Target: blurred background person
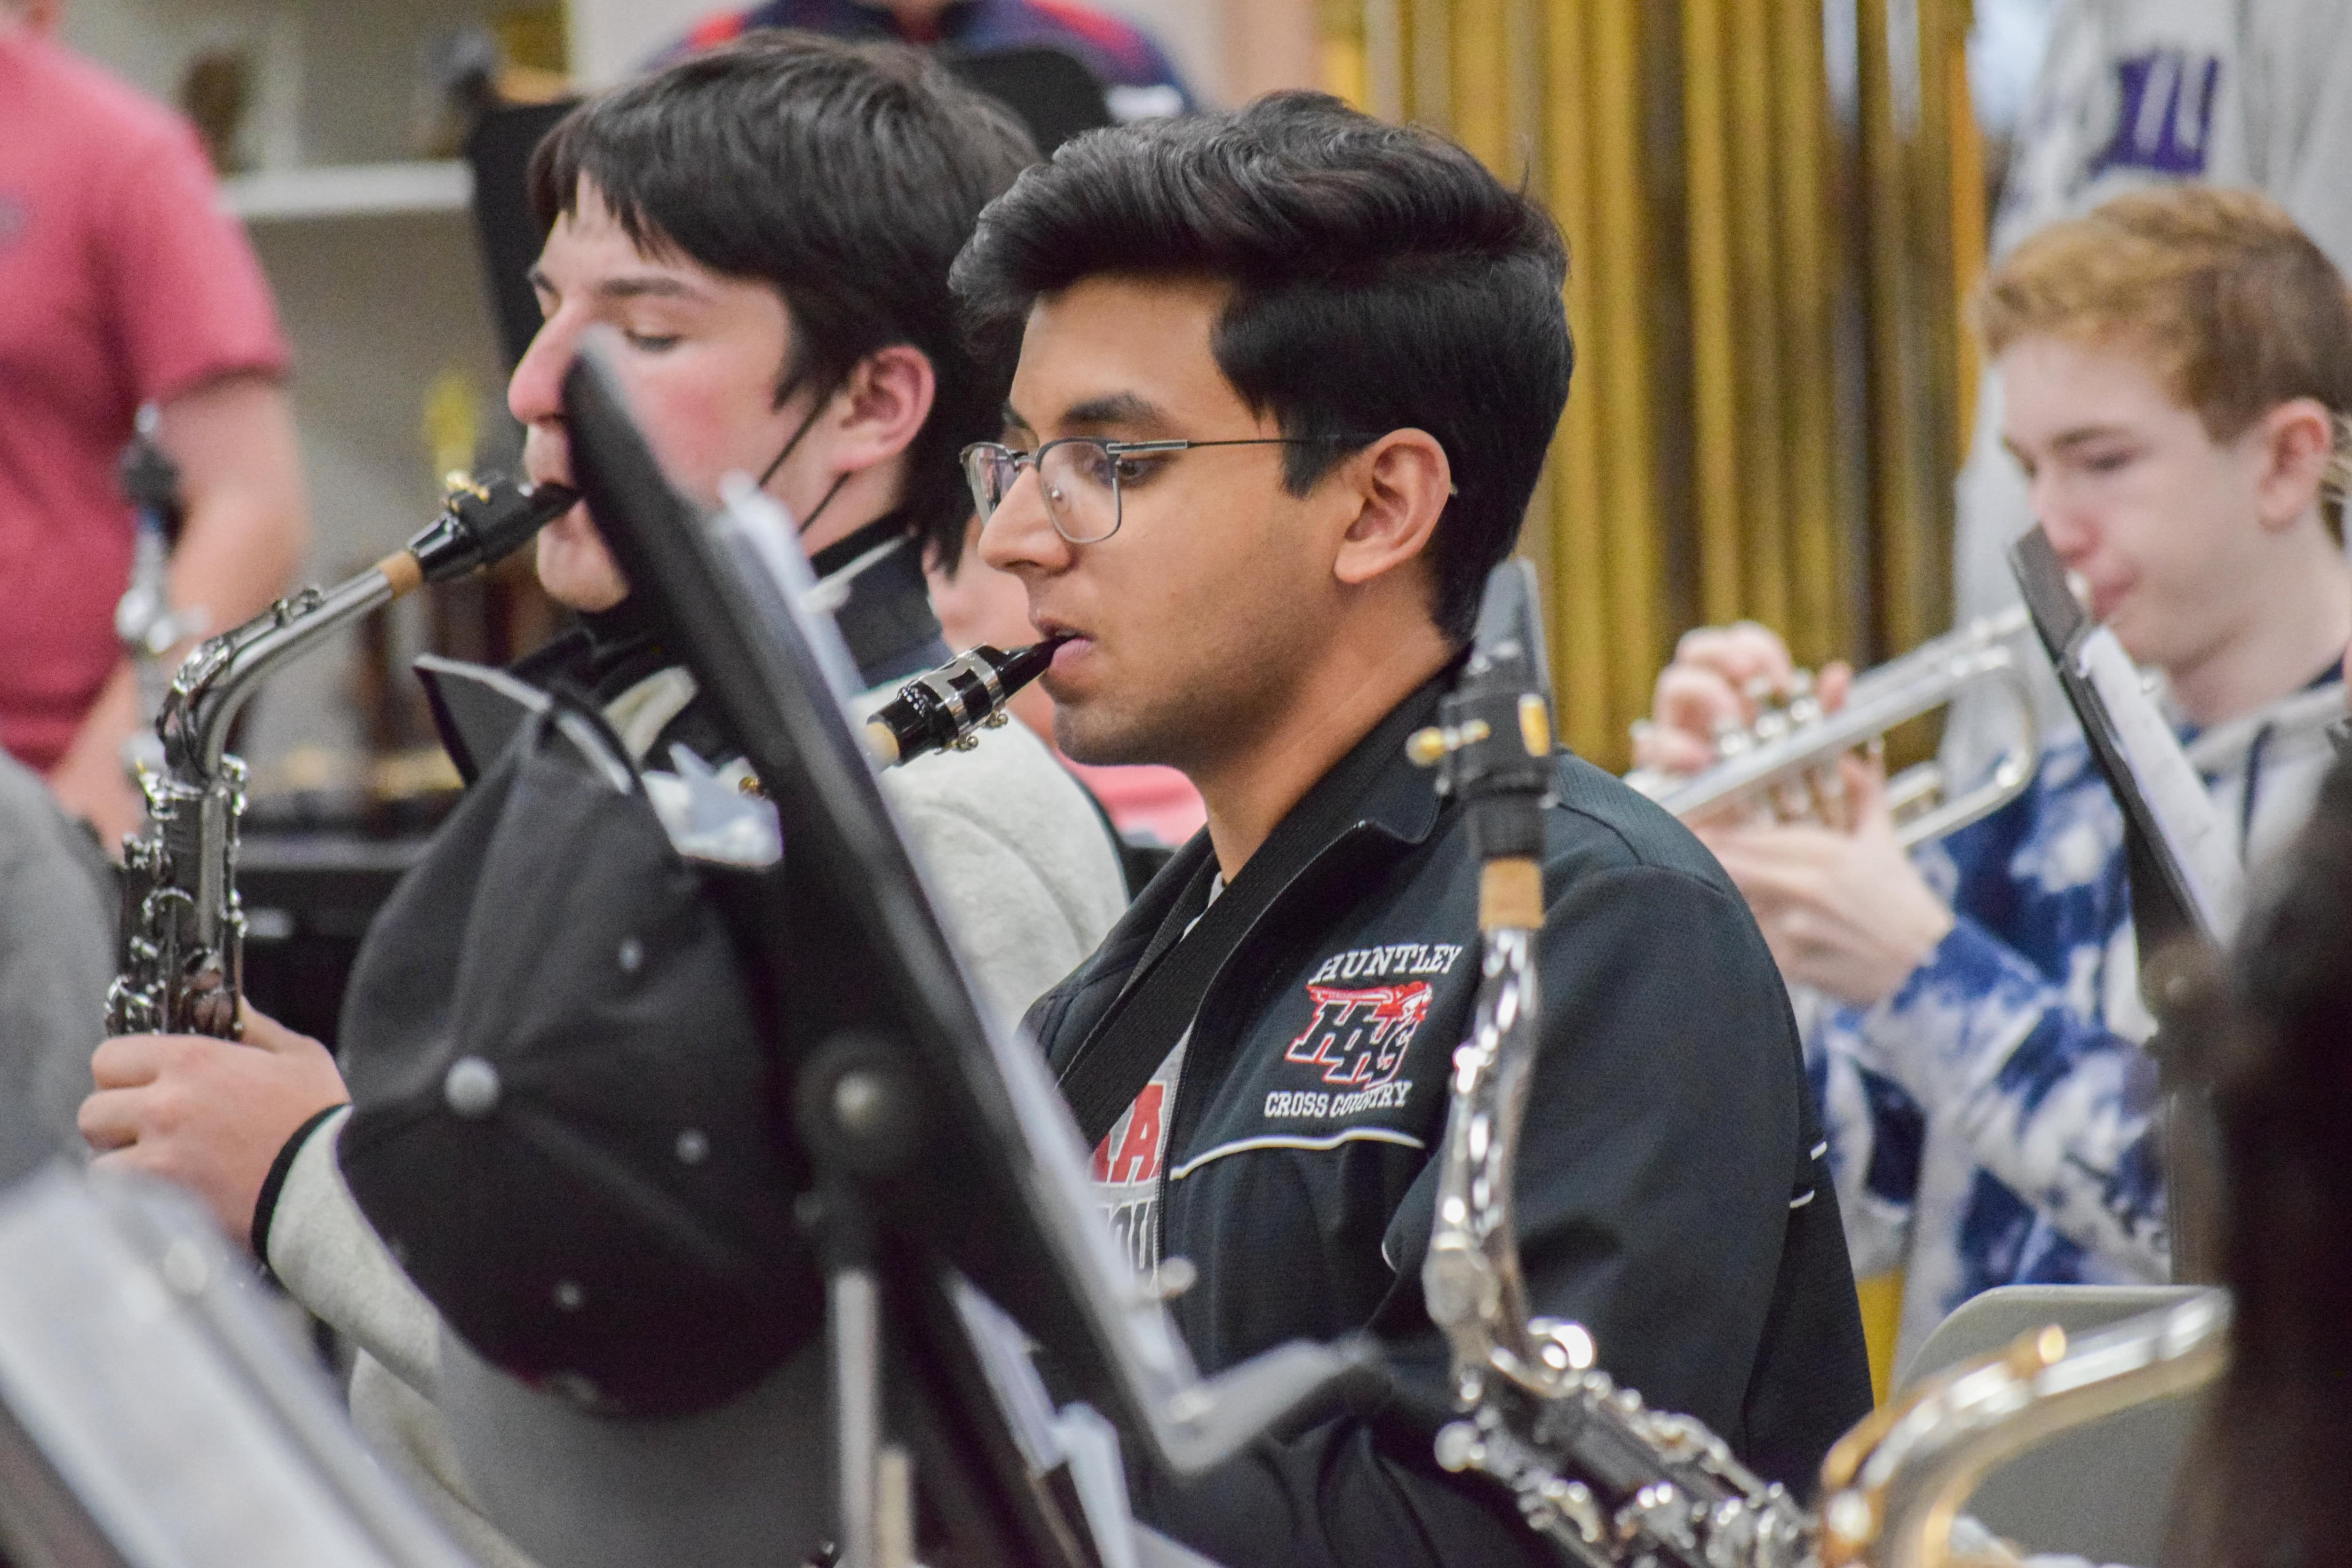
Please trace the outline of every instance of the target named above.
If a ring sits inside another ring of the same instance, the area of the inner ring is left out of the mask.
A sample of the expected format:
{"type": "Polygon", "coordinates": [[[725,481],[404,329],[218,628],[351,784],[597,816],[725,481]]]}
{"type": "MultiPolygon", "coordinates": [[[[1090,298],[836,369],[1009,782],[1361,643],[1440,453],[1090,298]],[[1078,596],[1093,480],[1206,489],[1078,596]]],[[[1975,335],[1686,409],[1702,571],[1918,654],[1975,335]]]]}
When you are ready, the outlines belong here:
{"type": "MultiPolygon", "coordinates": [[[[2020,116],[1990,243],[1995,266],[2032,235],[2123,192],[2195,180],[2260,191],[2275,199],[2340,269],[2352,262],[2352,185],[2342,175],[2352,153],[2352,5],[2343,0],[2251,0],[2229,5],[2204,0],[2061,0],[2054,12],[2041,69],[2020,116]]],[[[2035,521],[2024,477],[2000,444],[2001,386],[1988,365],[1979,383],[1972,444],[1958,483],[1954,574],[1955,623],[1994,613],[2018,600],[2003,551],[2035,521]]],[[[1973,777],[1990,763],[2000,743],[1994,705],[1966,699],[1953,708],[1943,754],[1961,776],[1973,777]]],[[[2048,714],[2065,729],[2072,724],[2050,683],[2048,714]]]]}
{"type": "Polygon", "coordinates": [[[1103,84],[1110,114],[1118,121],[1188,112],[1195,107],[1194,98],[1161,47],[1148,31],[1116,15],[1069,0],[770,0],[764,4],[714,15],[696,26],[672,53],[711,47],[761,27],[788,27],[849,38],[888,39],[916,45],[942,44],[972,53],[1045,47],[1058,49],[1077,58],[1103,84]]]}
{"type": "Polygon", "coordinates": [[[9,602],[0,619],[0,746],[43,775],[68,811],[89,821],[110,849],[142,814],[122,752],[140,719],[136,681],[114,627],[133,554],[133,521],[115,473],[142,405],[159,409],[156,438],[179,468],[185,522],[169,569],[169,602],[212,631],[240,624],[284,589],[303,551],[308,528],[292,426],[280,384],[289,365],[269,291],[238,225],[225,213],[198,139],[184,122],[52,40],[59,0],[0,0],[0,580],[9,602]]]}
{"type": "Polygon", "coordinates": [[[2184,1462],[2168,1562],[2203,1568],[2246,1568],[2352,1562],[2352,1504],[2342,1483],[2344,1456],[2352,1447],[2352,1161],[2345,1158],[2345,1129],[2352,1123],[2352,760],[2328,773],[2313,816],[2237,940],[2227,984],[2231,1026],[2200,1048],[2211,1077],[2226,1175],[2223,1279],[2233,1298],[2230,1365],[2208,1402],[2203,1427],[2184,1462]]]}

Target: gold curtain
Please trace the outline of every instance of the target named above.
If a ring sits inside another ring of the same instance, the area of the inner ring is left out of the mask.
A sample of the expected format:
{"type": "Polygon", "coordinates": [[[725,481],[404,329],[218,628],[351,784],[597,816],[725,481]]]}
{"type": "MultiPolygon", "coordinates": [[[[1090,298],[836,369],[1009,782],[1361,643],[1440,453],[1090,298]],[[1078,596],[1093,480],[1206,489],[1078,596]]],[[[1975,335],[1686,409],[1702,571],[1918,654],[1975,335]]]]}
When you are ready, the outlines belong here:
{"type": "Polygon", "coordinates": [[[1563,736],[1580,752],[1612,768],[1627,764],[1626,731],[1682,629],[1749,616],[1783,631],[1801,661],[1885,658],[1941,629],[1948,615],[1951,492],[1973,374],[1958,306],[1982,261],[1982,184],[1964,72],[1969,0],[1318,0],[1323,65],[1330,89],[1378,115],[1420,121],[1452,134],[1508,181],[1528,180],[1559,218],[1571,250],[1567,304],[1579,351],[1572,392],[1526,535],[1548,587],[1563,736]]]}

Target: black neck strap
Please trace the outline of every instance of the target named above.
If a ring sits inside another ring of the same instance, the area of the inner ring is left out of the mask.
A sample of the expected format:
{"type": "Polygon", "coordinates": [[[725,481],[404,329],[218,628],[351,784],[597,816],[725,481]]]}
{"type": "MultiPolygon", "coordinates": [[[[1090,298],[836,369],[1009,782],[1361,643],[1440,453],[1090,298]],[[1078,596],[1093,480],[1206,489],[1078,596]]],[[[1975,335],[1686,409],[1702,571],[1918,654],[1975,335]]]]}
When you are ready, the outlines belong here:
{"type": "Polygon", "coordinates": [[[1210,903],[1207,893],[1217,868],[1213,854],[1205,856],[1136,964],[1124,992],[1061,1072],[1060,1083],[1088,1147],[1098,1144],[1181,1038],[1218,976],[1271,906],[1358,819],[1360,805],[1383,773],[1399,763],[1408,736],[1433,720],[1444,677],[1423,686],[1383,720],[1290,811],[1222,895],[1210,903]]]}

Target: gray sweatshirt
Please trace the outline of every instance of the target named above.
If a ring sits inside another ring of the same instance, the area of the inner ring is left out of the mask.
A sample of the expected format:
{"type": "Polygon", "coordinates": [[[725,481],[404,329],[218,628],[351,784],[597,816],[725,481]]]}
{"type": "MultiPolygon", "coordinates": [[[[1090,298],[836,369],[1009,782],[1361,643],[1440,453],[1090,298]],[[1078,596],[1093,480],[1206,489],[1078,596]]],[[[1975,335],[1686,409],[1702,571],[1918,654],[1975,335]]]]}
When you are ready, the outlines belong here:
{"type": "Polygon", "coordinates": [[[0,752],[0,1184],[12,1183],[57,1154],[87,1157],[75,1126],[76,1110],[91,1087],[89,1061],[103,1033],[104,996],[113,969],[113,893],[104,859],[86,829],[68,818],[38,775],[0,752]]]}

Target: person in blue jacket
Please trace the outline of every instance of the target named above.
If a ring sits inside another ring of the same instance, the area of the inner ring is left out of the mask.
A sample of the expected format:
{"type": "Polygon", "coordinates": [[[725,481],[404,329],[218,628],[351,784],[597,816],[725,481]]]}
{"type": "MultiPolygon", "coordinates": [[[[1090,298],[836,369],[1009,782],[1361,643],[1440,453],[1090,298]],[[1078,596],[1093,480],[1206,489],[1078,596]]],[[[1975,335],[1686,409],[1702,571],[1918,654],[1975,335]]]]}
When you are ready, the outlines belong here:
{"type": "MultiPolygon", "coordinates": [[[[2133,194],[2030,237],[1990,278],[1979,310],[1987,351],[2004,381],[2003,435],[2053,548],[2084,584],[2092,609],[2137,662],[2159,673],[2185,747],[2247,865],[2259,869],[2305,819],[2330,755],[2325,729],[2345,712],[2341,668],[2352,633],[2352,574],[2341,542],[2342,481],[2352,405],[2352,299],[2325,253],[2268,197],[2210,186],[2179,185],[2133,194]]],[[[1970,1294],[2008,1283],[2116,1283],[2166,1279],[2169,1253],[2153,1066],[2140,1047],[2154,1026],[2139,997],[2120,812],[2076,735],[2047,743],[2031,788],[2000,812],[1906,858],[1870,771],[1852,766],[1851,824],[1710,827],[1702,833],[1748,897],[1808,1016],[1808,1046],[1824,1100],[1857,1275],[1906,1270],[1902,1342],[1914,1344],[1970,1294]]],[[[1786,689],[1788,652],[1769,631],[1748,626],[1692,634],[1662,678],[1640,760],[1680,771],[1709,761],[1715,722],[1748,713],[1750,682],[1786,689]]]]}

